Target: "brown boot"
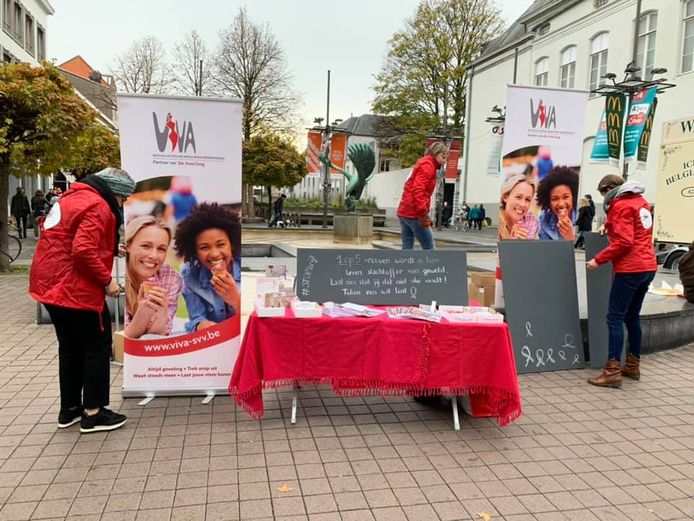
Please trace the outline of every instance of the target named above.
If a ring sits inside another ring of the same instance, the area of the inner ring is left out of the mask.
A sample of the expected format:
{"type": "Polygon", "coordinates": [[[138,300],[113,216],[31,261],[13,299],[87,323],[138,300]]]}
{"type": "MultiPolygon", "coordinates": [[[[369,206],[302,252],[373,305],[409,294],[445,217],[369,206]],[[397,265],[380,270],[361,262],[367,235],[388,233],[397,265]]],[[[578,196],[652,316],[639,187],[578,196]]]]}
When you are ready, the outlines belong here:
{"type": "Polygon", "coordinates": [[[621,369],[621,375],[635,380],[640,380],[640,358],[630,353],[627,356],[625,365],[621,369]]]}
{"type": "Polygon", "coordinates": [[[622,379],[619,361],[610,359],[606,363],[601,374],[595,378],[587,379],[588,383],[598,386],[607,387],[620,388],[622,385],[622,379]]]}

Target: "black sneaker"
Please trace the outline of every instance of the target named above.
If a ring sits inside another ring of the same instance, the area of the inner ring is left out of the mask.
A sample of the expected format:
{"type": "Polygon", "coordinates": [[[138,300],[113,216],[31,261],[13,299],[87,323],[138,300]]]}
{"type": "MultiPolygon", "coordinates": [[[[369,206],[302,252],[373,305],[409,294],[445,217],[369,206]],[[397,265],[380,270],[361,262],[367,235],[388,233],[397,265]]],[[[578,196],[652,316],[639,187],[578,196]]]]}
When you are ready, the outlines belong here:
{"type": "Polygon", "coordinates": [[[115,430],[123,426],[127,420],[126,416],[112,411],[106,408],[101,408],[97,414],[90,416],[86,414],[82,414],[80,432],[83,433],[89,433],[115,430]]]}
{"type": "Polygon", "coordinates": [[[74,409],[61,410],[59,413],[58,422],[58,428],[66,428],[71,426],[75,424],[80,421],[83,413],[83,408],[84,407],[80,406],[74,409]]]}

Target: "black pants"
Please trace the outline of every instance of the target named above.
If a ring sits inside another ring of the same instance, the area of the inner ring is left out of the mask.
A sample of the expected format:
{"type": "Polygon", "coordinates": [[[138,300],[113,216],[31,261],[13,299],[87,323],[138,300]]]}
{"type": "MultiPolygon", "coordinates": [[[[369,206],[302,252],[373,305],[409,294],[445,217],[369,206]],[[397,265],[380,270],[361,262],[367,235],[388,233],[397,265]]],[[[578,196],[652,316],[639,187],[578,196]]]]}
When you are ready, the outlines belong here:
{"type": "Polygon", "coordinates": [[[17,222],[18,238],[27,238],[27,226],[28,216],[24,215],[25,216],[14,216],[17,222]]]}
{"type": "Polygon", "coordinates": [[[89,409],[104,407],[109,404],[110,366],[110,357],[112,340],[111,323],[108,308],[105,303],[102,312],[79,310],[45,304],[53,323],[59,343],[59,371],[61,411],[81,405],[89,409]]]}

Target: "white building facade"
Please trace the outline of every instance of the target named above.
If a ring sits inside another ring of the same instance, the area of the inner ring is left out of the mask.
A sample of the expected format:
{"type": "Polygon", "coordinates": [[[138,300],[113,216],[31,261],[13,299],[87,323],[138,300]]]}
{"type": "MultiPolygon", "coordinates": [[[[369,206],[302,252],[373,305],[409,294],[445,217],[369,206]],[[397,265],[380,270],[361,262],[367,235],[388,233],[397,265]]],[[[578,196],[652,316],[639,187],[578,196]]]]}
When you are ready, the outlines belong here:
{"type": "MultiPolygon", "coordinates": [[[[493,125],[484,121],[493,115],[492,106],[505,106],[507,84],[532,85],[589,91],[605,80],[600,78],[607,72],[616,73],[618,82],[624,78],[624,69],[632,60],[632,50],[636,20],[636,0],[536,0],[528,10],[499,38],[489,44],[474,64],[468,88],[469,107],[461,178],[457,187],[456,200],[484,204],[495,211],[487,211],[494,221],[499,201],[500,176],[487,174],[487,167],[494,142],[493,125]]],[[[694,90],[694,0],[643,0],[639,26],[637,65],[641,68],[640,77],[650,80],[653,67],[668,69],[662,75],[677,86],[659,95],[646,170],[629,170],[630,177],[645,183],[647,200],[654,202],[662,127],[665,121],[694,115],[694,102],[691,95],[694,90]]],[[[608,173],[622,173],[619,169],[589,163],[589,158],[605,99],[591,94],[586,112],[580,194],[591,193],[600,202],[596,189],[599,178],[608,173]]]]}
{"type": "Polygon", "coordinates": [[[46,59],[47,39],[47,26],[48,16],[53,15],[55,10],[47,0],[0,0],[0,27],[0,60],[4,63],[26,62],[35,65],[46,59]]]}

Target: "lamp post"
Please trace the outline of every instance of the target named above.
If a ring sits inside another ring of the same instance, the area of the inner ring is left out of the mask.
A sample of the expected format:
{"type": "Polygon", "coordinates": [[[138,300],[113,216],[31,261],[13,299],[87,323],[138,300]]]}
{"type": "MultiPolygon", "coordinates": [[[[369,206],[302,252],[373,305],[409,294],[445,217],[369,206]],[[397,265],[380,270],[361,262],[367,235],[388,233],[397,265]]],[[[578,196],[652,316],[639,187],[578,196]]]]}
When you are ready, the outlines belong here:
{"type": "MultiPolygon", "coordinates": [[[[655,87],[658,94],[677,85],[673,83],[668,83],[666,78],[653,79],[654,76],[667,73],[667,69],[655,67],[649,72],[650,78],[643,80],[640,75],[641,69],[637,63],[639,28],[640,24],[642,0],[636,0],[636,12],[631,61],[624,70],[625,76],[621,82],[615,82],[617,75],[611,72],[605,74],[600,78],[613,82],[609,84],[605,83],[590,91],[603,96],[619,93],[626,95],[626,116],[628,121],[629,116],[628,111],[635,94],[644,90],[655,87]]],[[[628,180],[629,164],[625,157],[622,170],[623,179],[628,180]]],[[[622,125],[623,134],[628,126],[622,125]]],[[[620,139],[624,142],[624,133],[620,139]]]]}

